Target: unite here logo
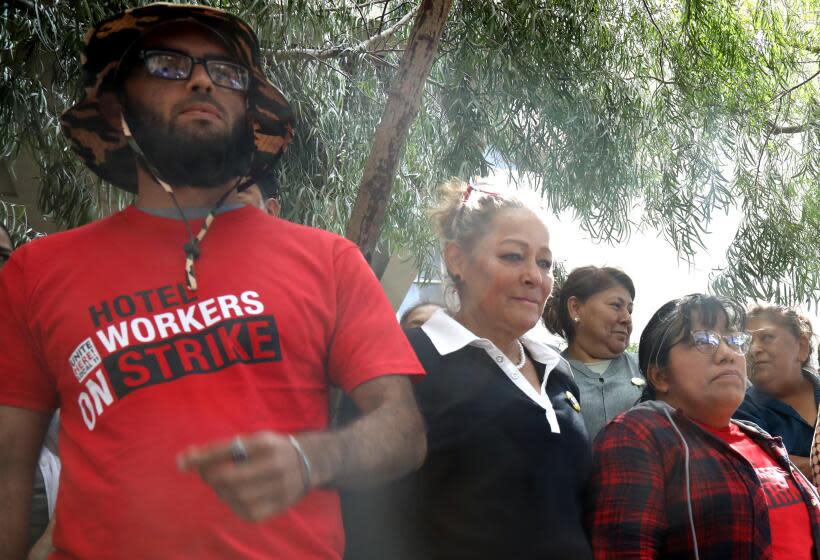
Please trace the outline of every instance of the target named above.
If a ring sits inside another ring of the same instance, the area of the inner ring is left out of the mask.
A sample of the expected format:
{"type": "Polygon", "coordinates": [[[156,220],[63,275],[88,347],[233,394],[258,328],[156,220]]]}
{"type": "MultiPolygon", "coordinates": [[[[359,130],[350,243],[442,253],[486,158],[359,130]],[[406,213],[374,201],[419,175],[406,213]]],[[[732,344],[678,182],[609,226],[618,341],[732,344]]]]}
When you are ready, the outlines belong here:
{"type": "MultiPolygon", "coordinates": [[[[98,369],[96,375],[97,383],[91,378],[86,385],[87,392],[82,392],[78,398],[78,402],[84,422],[89,430],[93,430],[97,416],[103,412],[104,407],[112,404],[113,398],[109,387],[101,369],[98,369]]],[[[69,357],[69,363],[78,382],[83,383],[90,373],[101,364],[102,360],[91,338],[86,338],[78,346],[69,357]]]]}

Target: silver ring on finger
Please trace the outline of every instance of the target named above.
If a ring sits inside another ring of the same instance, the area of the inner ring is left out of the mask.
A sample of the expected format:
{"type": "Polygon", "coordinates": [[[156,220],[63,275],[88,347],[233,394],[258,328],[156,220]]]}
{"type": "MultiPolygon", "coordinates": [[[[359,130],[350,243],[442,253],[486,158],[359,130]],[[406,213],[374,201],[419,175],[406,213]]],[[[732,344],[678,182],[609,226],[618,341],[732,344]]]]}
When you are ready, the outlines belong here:
{"type": "Polygon", "coordinates": [[[246,462],[249,457],[248,452],[242,439],[238,436],[232,440],[230,447],[231,458],[234,463],[239,463],[246,462]]]}

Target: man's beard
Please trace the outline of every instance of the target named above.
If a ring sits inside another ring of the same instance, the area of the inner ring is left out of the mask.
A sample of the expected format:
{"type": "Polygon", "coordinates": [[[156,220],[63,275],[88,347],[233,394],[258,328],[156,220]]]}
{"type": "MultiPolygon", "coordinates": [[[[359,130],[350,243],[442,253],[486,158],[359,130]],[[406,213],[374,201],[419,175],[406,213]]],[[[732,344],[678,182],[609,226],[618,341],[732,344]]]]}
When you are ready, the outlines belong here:
{"type": "MultiPolygon", "coordinates": [[[[160,179],[173,186],[189,186],[195,188],[217,188],[236,178],[246,174],[254,148],[253,139],[248,123],[244,118],[239,119],[229,132],[195,131],[196,123],[188,123],[189,130],[179,130],[174,121],[166,122],[149,105],[125,99],[123,106],[128,125],[135,140],[148,162],[160,175],[160,179]]],[[[213,103],[210,97],[197,100],[192,98],[189,102],[199,101],[213,103]]]]}

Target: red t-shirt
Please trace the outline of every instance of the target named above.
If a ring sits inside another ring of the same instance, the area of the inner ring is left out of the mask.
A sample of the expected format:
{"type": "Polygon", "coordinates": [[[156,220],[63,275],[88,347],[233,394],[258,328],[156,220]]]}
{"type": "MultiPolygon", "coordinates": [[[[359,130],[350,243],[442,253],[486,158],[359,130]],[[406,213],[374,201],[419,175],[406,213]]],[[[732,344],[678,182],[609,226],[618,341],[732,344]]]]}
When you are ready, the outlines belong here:
{"type": "MultiPolygon", "coordinates": [[[[239,519],[195,474],[178,471],[175,456],[185,448],[260,430],[290,433],[327,428],[328,422],[328,386],[331,381],[347,391],[370,379],[387,374],[420,374],[424,372],[395,320],[391,306],[355,244],[333,234],[275,219],[247,206],[217,216],[203,242],[196,268],[199,290],[191,293],[184,288],[184,245],[187,235],[182,221],[148,215],[132,207],[105,220],[30,243],[15,253],[0,276],[0,404],[45,411],[61,407],[60,453],[63,463],[52,558],[266,558],[309,559],[341,558],[344,541],[337,496],[333,490],[315,490],[288,512],[258,524],[239,519]]],[[[197,232],[202,220],[191,224],[197,232]]]]}
{"type": "Polygon", "coordinates": [[[700,424],[706,430],[725,441],[736,451],[751,463],[762,485],[766,498],[768,509],[774,560],[811,560],[813,556],[813,543],[812,532],[807,508],[799,489],[787,472],[762,448],[750,438],[733,422],[725,428],[718,429],[700,424]]]}

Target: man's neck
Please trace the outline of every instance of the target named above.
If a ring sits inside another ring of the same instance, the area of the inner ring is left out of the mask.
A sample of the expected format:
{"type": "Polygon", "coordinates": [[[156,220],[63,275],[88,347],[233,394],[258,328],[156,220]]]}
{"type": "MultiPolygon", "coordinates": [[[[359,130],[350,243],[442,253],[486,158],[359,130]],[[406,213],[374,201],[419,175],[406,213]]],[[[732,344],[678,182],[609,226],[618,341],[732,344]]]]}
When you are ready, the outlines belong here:
{"type": "Polygon", "coordinates": [[[153,216],[177,220],[198,220],[206,218],[212,212],[217,215],[235,210],[244,206],[240,204],[227,203],[220,206],[215,212],[212,207],[197,207],[163,208],[138,207],[139,211],[153,216]]]}
{"type": "MultiPolygon", "coordinates": [[[[237,182],[235,178],[222,185],[216,187],[174,186],[173,192],[179,206],[183,208],[211,208],[216,204],[220,197],[233,188],[237,182]]],[[[135,205],[142,209],[154,209],[175,208],[174,202],[171,197],[155,179],[138,165],[138,191],[135,205]]],[[[228,196],[222,205],[233,205],[242,204],[234,190],[228,196]]]]}

